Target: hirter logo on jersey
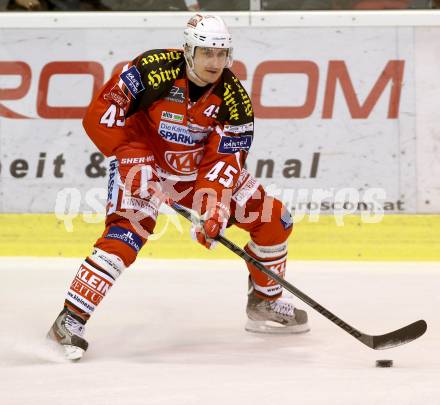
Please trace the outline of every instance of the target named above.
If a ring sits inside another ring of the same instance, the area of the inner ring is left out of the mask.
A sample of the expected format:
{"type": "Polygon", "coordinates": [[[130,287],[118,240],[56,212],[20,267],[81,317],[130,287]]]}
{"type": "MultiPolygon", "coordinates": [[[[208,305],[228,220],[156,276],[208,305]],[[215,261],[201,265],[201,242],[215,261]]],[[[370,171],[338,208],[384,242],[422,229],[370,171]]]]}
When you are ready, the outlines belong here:
{"type": "Polygon", "coordinates": [[[198,169],[200,163],[203,156],[203,148],[193,150],[180,152],[174,151],[169,151],[165,152],[165,159],[169,166],[179,173],[187,175],[196,173],[198,169]]]}
{"type": "Polygon", "coordinates": [[[121,79],[127,87],[130,92],[135,98],[139,93],[145,89],[145,87],[141,79],[141,75],[139,71],[136,66],[132,66],[128,69],[119,75],[121,79]]]}

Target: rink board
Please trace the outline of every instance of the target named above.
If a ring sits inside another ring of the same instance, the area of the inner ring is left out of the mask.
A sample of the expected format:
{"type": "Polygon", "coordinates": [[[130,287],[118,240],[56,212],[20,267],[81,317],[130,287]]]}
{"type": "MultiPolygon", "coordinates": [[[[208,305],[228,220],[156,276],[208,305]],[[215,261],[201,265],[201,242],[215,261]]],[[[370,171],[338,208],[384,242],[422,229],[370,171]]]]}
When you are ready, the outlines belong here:
{"type": "MultiPolygon", "coordinates": [[[[401,12],[293,13],[229,13],[224,15],[233,35],[235,64],[232,68],[252,98],[255,118],[255,137],[247,162],[249,171],[266,187],[276,188],[281,199],[290,207],[304,200],[318,200],[317,194],[325,192],[329,201],[377,201],[380,207],[393,206],[393,213],[439,214],[440,210],[440,166],[438,162],[440,117],[435,101],[440,91],[440,12],[415,13],[405,10],[401,12]]],[[[182,31],[189,14],[149,13],[98,14],[65,13],[55,16],[49,13],[4,13],[0,18],[1,55],[0,72],[0,212],[31,213],[54,212],[57,199],[67,189],[74,189],[80,210],[98,211],[105,206],[106,165],[82,127],[81,120],[94,92],[125,63],[147,49],[182,46],[182,31]]]]}
{"type": "MultiPolygon", "coordinates": [[[[360,216],[352,215],[343,217],[343,226],[338,226],[334,216],[321,216],[317,218],[319,222],[310,222],[311,217],[305,217],[295,225],[294,231],[289,241],[289,258],[293,260],[400,260],[431,261],[440,260],[440,216],[428,215],[386,215],[380,223],[365,223],[360,216]]],[[[61,221],[51,214],[1,214],[0,219],[0,256],[46,256],[81,257],[89,254],[95,240],[101,235],[103,228],[103,217],[90,217],[78,216],[69,223],[61,221]]],[[[188,223],[174,215],[160,215],[153,239],[141,250],[140,257],[155,258],[169,258],[230,259],[236,258],[233,254],[221,246],[212,251],[208,251],[191,240],[188,223]]],[[[235,227],[227,229],[226,236],[240,246],[244,246],[248,239],[247,234],[235,227]]]]}
{"type": "MultiPolygon", "coordinates": [[[[440,166],[438,157],[440,118],[435,100],[440,92],[440,11],[414,12],[406,11],[379,12],[223,13],[234,37],[235,72],[253,99],[256,135],[247,163],[249,171],[273,194],[294,210],[304,203],[313,202],[321,214],[319,222],[300,221],[290,241],[290,259],[411,260],[440,260],[439,217],[407,214],[438,214],[440,210],[440,166]],[[371,200],[388,214],[377,224],[366,224],[355,215],[345,217],[345,227],[337,226],[329,204],[349,202],[354,207],[371,200]]],[[[189,15],[184,13],[62,13],[8,13],[0,16],[3,60],[0,64],[0,199],[0,212],[13,214],[0,214],[0,256],[85,256],[102,230],[102,216],[84,222],[81,212],[101,213],[106,207],[106,164],[84,132],[81,119],[94,91],[124,62],[148,48],[181,46],[181,30],[189,15]],[[70,231],[51,212],[69,212],[77,216],[70,231]]],[[[233,258],[232,254],[220,247],[213,252],[207,252],[189,239],[187,223],[176,224],[175,217],[161,217],[158,226],[160,237],[142,250],[141,256],[163,258],[191,257],[196,258],[233,258]]],[[[231,228],[226,235],[242,246],[247,242],[247,236],[231,228]]]]}

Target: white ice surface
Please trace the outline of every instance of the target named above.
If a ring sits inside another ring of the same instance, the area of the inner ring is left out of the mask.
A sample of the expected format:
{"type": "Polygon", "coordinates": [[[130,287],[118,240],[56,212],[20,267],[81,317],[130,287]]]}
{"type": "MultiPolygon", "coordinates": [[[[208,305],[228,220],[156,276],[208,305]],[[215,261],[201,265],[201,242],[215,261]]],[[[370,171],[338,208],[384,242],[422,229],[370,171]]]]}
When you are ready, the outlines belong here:
{"type": "Polygon", "coordinates": [[[366,347],[314,311],[309,309],[311,332],[301,336],[265,336],[244,332],[247,273],[240,261],[140,261],[123,274],[89,322],[86,335],[91,346],[80,363],[67,363],[44,341],[45,334],[61,308],[67,288],[81,259],[0,258],[0,405],[76,404],[171,404],[175,405],[194,404],[254,404],[440,405],[440,263],[396,263],[290,262],[286,279],[350,324],[367,333],[379,334],[391,331],[423,317],[428,323],[428,332],[418,340],[395,349],[375,351],[366,347]],[[393,369],[374,368],[375,359],[394,359],[393,369]]]}

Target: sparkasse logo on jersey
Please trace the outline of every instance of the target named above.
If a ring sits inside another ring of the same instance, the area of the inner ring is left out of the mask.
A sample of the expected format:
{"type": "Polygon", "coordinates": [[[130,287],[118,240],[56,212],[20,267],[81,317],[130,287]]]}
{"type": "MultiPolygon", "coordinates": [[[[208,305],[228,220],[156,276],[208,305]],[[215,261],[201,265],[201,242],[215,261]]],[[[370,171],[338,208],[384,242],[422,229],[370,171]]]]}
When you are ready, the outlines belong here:
{"type": "Polygon", "coordinates": [[[189,133],[187,127],[182,125],[174,124],[163,121],[161,121],[159,127],[158,132],[161,137],[165,140],[169,142],[183,145],[187,145],[191,146],[196,143],[192,137],[189,133]]]}

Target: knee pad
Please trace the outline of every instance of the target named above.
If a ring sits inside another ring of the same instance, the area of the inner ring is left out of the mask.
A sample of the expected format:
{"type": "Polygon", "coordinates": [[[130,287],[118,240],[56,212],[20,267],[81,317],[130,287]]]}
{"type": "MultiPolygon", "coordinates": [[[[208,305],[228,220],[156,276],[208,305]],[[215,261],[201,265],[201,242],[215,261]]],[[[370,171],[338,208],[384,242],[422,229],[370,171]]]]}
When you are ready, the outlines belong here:
{"type": "Polygon", "coordinates": [[[98,266],[105,271],[110,274],[110,275],[115,281],[122,273],[126,267],[122,259],[118,256],[114,254],[108,253],[101,249],[95,247],[92,253],[92,255],[88,257],[98,266]]]}
{"type": "Polygon", "coordinates": [[[273,199],[271,202],[270,215],[266,214],[262,215],[261,222],[257,222],[252,226],[248,228],[251,234],[252,239],[254,243],[260,246],[273,246],[285,243],[289,237],[293,229],[293,222],[292,217],[288,209],[277,199],[273,199]]]}

